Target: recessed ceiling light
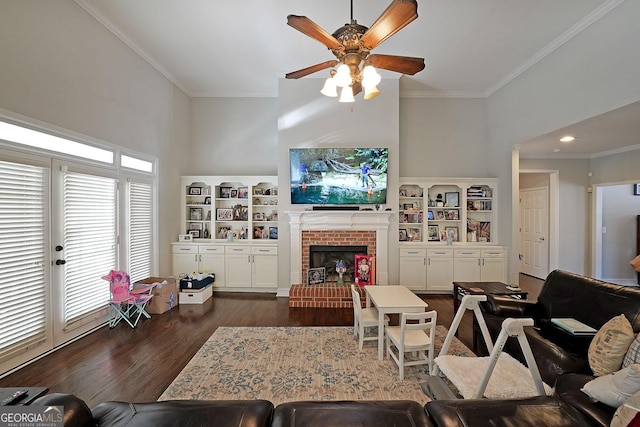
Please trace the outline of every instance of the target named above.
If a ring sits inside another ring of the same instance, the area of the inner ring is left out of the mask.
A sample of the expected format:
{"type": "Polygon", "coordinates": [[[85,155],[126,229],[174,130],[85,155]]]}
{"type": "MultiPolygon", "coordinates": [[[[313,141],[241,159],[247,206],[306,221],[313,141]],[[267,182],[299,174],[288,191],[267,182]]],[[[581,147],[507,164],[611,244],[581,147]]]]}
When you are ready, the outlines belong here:
{"type": "Polygon", "coordinates": [[[565,136],[561,138],[560,141],[563,142],[567,143],[572,142],[576,139],[574,136],[565,136]]]}

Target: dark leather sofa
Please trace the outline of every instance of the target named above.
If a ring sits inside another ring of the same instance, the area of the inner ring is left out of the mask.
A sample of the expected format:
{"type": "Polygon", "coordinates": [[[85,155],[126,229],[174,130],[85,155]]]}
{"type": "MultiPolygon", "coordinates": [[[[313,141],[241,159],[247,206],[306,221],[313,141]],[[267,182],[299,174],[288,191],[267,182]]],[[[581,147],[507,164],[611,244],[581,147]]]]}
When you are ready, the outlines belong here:
{"type": "MultiPolygon", "coordinates": [[[[585,357],[589,340],[579,339],[574,340],[553,328],[548,321],[553,317],[573,317],[597,329],[613,317],[624,313],[637,333],[640,329],[640,289],[627,288],[563,271],[556,270],[547,277],[537,301],[514,300],[509,298],[491,297],[484,308],[487,324],[495,338],[505,317],[533,317],[536,321],[535,327],[525,329],[544,381],[554,386],[554,396],[500,400],[440,400],[427,403],[424,407],[413,401],[338,401],[290,402],[275,406],[267,400],[192,401],[170,401],[143,403],[104,402],[91,409],[78,397],[67,394],[50,394],[37,399],[33,404],[50,406],[61,405],[65,408],[65,427],[101,427],[174,426],[303,427],[357,426],[466,427],[481,426],[504,427],[534,427],[609,426],[615,409],[593,400],[580,390],[593,377],[585,357]]],[[[517,348],[504,347],[516,357],[522,357],[517,348]]]]}
{"type": "MultiPolygon", "coordinates": [[[[534,318],[535,326],[525,328],[525,332],[544,382],[552,386],[558,376],[564,373],[577,373],[592,374],[587,358],[588,349],[592,336],[573,336],[550,323],[552,318],[574,318],[596,329],[600,328],[613,317],[623,314],[630,322],[635,333],[640,332],[640,288],[617,285],[580,275],[556,269],[548,275],[543,285],[537,301],[521,300],[489,295],[487,301],[482,307],[485,320],[490,333],[494,340],[499,334],[502,322],[506,317],[529,317],[534,318]]],[[[506,351],[524,363],[524,358],[516,340],[509,340],[505,347],[506,351]]]]}

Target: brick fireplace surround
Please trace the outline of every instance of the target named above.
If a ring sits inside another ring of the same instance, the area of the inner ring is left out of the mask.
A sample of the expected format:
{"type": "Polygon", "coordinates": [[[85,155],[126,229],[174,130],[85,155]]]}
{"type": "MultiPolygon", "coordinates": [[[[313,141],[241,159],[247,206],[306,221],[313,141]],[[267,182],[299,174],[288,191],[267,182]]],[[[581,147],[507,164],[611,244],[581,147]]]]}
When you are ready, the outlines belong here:
{"type": "MultiPolygon", "coordinates": [[[[320,285],[307,286],[305,278],[309,263],[309,245],[367,245],[367,254],[376,256],[376,276],[378,284],[388,284],[388,233],[390,213],[370,211],[328,212],[299,211],[286,213],[290,216],[291,240],[291,277],[292,283],[289,293],[289,307],[326,308],[352,308],[352,304],[350,282],[343,286],[338,286],[334,283],[327,283],[320,285]]],[[[357,287],[361,296],[361,301],[364,301],[364,289],[357,287]]]]}

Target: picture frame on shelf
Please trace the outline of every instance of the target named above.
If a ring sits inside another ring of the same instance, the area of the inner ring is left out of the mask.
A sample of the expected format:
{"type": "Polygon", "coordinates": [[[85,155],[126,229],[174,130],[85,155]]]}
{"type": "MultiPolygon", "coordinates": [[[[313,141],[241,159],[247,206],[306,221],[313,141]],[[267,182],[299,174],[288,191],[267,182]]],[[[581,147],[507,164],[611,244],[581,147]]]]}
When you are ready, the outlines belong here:
{"type": "Polygon", "coordinates": [[[640,183],[637,183],[633,184],[633,195],[639,196],[640,194],[640,183]]]}
{"type": "Polygon", "coordinates": [[[440,230],[438,225],[431,225],[429,226],[428,227],[428,234],[427,241],[440,241],[440,230]]]}
{"type": "Polygon", "coordinates": [[[257,212],[253,214],[253,220],[256,221],[263,221],[265,220],[265,216],[264,213],[260,212],[257,212]]]}
{"type": "Polygon", "coordinates": [[[236,189],[231,189],[230,194],[230,198],[238,198],[238,190],[236,189]]]}
{"type": "Polygon", "coordinates": [[[445,227],[445,232],[447,236],[451,236],[451,240],[455,242],[459,242],[459,231],[458,227],[454,226],[447,226],[449,227],[445,227]]]}
{"type": "Polygon", "coordinates": [[[254,195],[263,195],[264,193],[263,189],[261,188],[254,188],[254,195]]]}
{"type": "Polygon", "coordinates": [[[253,229],[253,239],[261,239],[263,238],[264,226],[254,226],[253,229]]]}
{"type": "Polygon", "coordinates": [[[203,229],[203,224],[199,222],[193,222],[189,223],[189,230],[198,230],[202,231],[203,229]]]}
{"type": "Polygon", "coordinates": [[[430,210],[428,212],[428,220],[434,220],[434,212],[430,210]]]}
{"type": "Polygon", "coordinates": [[[269,239],[272,239],[277,240],[278,238],[278,227],[269,227],[269,239]]]}
{"type": "Polygon", "coordinates": [[[246,187],[239,187],[238,190],[237,197],[239,198],[243,198],[243,199],[248,197],[248,188],[246,187]]]}
{"type": "Polygon", "coordinates": [[[205,197],[204,204],[207,205],[211,205],[211,197],[209,196],[207,197],[205,197]]]}
{"type": "Polygon", "coordinates": [[[408,236],[409,241],[421,241],[421,232],[420,228],[414,227],[415,228],[410,228],[407,230],[408,236]]]}
{"type": "Polygon", "coordinates": [[[231,232],[231,227],[225,226],[220,226],[222,227],[218,227],[216,237],[219,239],[227,239],[228,234],[231,232]]]}
{"type": "Polygon", "coordinates": [[[232,221],[233,219],[233,209],[231,208],[217,208],[216,211],[216,220],[219,221],[232,221]]]}
{"type": "Polygon", "coordinates": [[[272,211],[269,216],[268,219],[270,221],[278,221],[278,212],[276,211],[272,211]]]}
{"type": "Polygon", "coordinates": [[[445,220],[445,214],[443,210],[440,210],[436,212],[436,216],[437,220],[445,220]]]}
{"type": "Polygon", "coordinates": [[[445,210],[444,212],[445,220],[459,220],[459,213],[457,209],[451,209],[449,210],[445,210]]]}
{"type": "Polygon", "coordinates": [[[232,187],[221,186],[220,189],[220,198],[230,198],[231,192],[232,187]]]}
{"type": "Polygon", "coordinates": [[[459,207],[460,205],[460,193],[458,192],[445,192],[445,206],[450,207],[459,207]]]}
{"type": "Polygon", "coordinates": [[[400,189],[399,192],[399,197],[407,197],[407,193],[405,189],[400,189]]]}
{"type": "Polygon", "coordinates": [[[491,242],[491,222],[489,221],[480,221],[478,224],[478,230],[477,235],[479,243],[480,242],[491,242]]]}
{"type": "Polygon", "coordinates": [[[192,186],[190,187],[189,188],[189,195],[201,195],[202,193],[202,187],[192,186]]]}
{"type": "Polygon", "coordinates": [[[196,221],[200,221],[203,220],[203,209],[201,208],[192,208],[194,207],[190,208],[190,220],[196,221]]]}
{"type": "Polygon", "coordinates": [[[405,229],[399,229],[399,241],[408,241],[408,237],[407,230],[405,229]]]}
{"type": "Polygon", "coordinates": [[[201,231],[199,230],[189,230],[189,234],[193,237],[191,238],[200,238],[201,234],[201,231]]]}

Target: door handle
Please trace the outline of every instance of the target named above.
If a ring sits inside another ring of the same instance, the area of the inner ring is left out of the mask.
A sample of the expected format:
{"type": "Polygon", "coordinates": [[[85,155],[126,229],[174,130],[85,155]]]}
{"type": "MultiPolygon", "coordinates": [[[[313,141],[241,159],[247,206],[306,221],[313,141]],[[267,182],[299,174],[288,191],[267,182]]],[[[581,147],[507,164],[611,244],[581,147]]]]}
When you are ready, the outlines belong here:
{"type": "Polygon", "coordinates": [[[63,246],[59,245],[58,244],[55,248],[55,251],[59,252],[63,250],[64,249],[63,246]]]}
{"type": "Polygon", "coordinates": [[[55,261],[56,265],[62,265],[66,264],[66,260],[62,259],[59,259],[55,261]]]}
{"type": "Polygon", "coordinates": [[[546,239],[544,237],[540,237],[540,240],[543,241],[546,239]]]}

